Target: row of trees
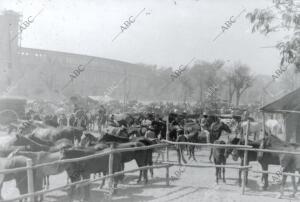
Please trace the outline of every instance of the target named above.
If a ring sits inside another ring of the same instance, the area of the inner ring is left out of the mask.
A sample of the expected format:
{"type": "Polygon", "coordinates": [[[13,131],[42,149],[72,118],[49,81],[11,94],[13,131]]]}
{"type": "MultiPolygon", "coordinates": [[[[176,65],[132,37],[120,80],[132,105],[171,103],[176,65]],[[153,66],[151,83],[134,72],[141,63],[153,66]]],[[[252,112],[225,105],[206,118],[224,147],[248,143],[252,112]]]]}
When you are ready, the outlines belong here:
{"type": "MultiPolygon", "coordinates": [[[[182,102],[198,101],[202,103],[207,102],[212,102],[220,100],[226,100],[230,103],[235,101],[234,105],[239,105],[242,95],[253,85],[254,77],[251,73],[250,68],[246,65],[238,62],[231,66],[226,66],[224,61],[218,60],[213,62],[197,61],[189,68],[185,69],[176,79],[172,79],[173,72],[172,68],[167,68],[159,69],[152,67],[153,71],[157,73],[152,75],[157,78],[150,79],[148,90],[149,88],[156,100],[174,100],[182,102]]],[[[145,67],[150,69],[150,66],[144,65],[145,67]]]]}

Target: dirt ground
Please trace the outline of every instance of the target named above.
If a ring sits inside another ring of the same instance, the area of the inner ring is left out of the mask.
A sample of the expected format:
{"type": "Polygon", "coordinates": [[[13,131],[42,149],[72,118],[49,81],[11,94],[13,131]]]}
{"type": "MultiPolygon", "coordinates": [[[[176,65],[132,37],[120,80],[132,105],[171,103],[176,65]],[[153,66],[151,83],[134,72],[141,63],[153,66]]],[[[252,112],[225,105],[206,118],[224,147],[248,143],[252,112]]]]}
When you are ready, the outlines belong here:
{"type": "MultiPolygon", "coordinates": [[[[284,199],[277,199],[279,191],[279,185],[272,181],[272,177],[269,176],[270,187],[268,191],[260,191],[260,174],[249,173],[249,183],[245,195],[241,195],[241,189],[237,184],[238,170],[226,169],[226,183],[220,182],[216,185],[215,178],[215,168],[186,168],[184,172],[179,175],[174,173],[180,168],[175,166],[170,168],[170,175],[176,179],[170,181],[170,186],[166,186],[165,176],[166,174],[166,169],[158,169],[154,170],[154,178],[150,180],[148,185],[138,184],[136,183],[138,172],[127,174],[123,183],[118,186],[117,194],[113,196],[112,201],[117,202],[134,202],[147,201],[160,202],[177,201],[190,202],[194,201],[201,202],[237,202],[242,201],[249,202],[256,201],[273,202],[296,201],[300,201],[300,192],[295,199],[290,199],[289,195],[293,192],[289,177],[284,199]]],[[[45,198],[45,202],[59,202],[68,201],[67,190],[63,190],[47,194],[45,198]]],[[[17,196],[18,192],[13,181],[5,182],[2,191],[2,196],[7,199],[17,196]]],[[[206,148],[201,150],[197,150],[196,154],[197,162],[191,160],[188,162],[192,164],[203,163],[209,163],[208,158],[209,151],[206,148]]],[[[50,186],[53,188],[57,186],[66,184],[66,173],[59,175],[50,177],[50,186]]],[[[93,184],[91,193],[93,202],[106,201],[105,197],[103,192],[97,190],[97,184],[93,184]]],[[[136,163],[133,161],[126,164],[126,169],[131,169],[136,168],[136,163]]],[[[170,157],[171,162],[176,160],[176,153],[171,150],[170,157]]],[[[239,162],[235,162],[229,157],[227,164],[239,164],[239,162]]],[[[260,166],[256,163],[252,163],[254,169],[261,170],[260,166]]],[[[270,170],[275,171],[279,170],[279,166],[271,166],[270,170]]],[[[107,188],[107,182],[106,184],[104,188],[107,188]]]]}

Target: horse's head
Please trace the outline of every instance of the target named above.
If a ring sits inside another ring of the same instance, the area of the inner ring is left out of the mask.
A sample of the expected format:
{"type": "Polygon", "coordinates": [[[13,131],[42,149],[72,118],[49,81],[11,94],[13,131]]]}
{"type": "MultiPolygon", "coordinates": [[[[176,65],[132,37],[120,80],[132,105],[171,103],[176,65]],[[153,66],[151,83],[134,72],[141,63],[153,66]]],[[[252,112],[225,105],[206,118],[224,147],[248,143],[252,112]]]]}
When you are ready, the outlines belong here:
{"type": "Polygon", "coordinates": [[[93,134],[88,133],[84,133],[81,137],[81,139],[79,145],[79,146],[84,147],[92,146],[93,145],[97,142],[97,138],[92,135],[93,134]]]}
{"type": "Polygon", "coordinates": [[[227,124],[223,123],[223,130],[228,133],[231,133],[231,129],[230,128],[227,124]]]}

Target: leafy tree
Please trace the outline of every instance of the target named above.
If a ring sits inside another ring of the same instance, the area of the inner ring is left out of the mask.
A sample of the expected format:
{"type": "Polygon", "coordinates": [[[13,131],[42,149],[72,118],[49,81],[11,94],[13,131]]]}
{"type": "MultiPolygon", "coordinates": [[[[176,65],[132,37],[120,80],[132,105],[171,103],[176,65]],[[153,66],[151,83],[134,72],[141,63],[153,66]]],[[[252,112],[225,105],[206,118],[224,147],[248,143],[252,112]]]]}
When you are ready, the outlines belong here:
{"type": "Polygon", "coordinates": [[[252,12],[248,13],[246,16],[250,21],[253,25],[252,28],[252,32],[258,32],[265,35],[276,32],[282,32],[287,33],[285,37],[274,46],[280,51],[281,59],[280,65],[285,66],[289,64],[294,64],[296,67],[296,72],[300,72],[300,56],[299,58],[300,51],[299,47],[300,43],[300,14],[299,10],[300,6],[299,1],[293,0],[273,0],[274,6],[263,9],[256,9],[252,12]]]}

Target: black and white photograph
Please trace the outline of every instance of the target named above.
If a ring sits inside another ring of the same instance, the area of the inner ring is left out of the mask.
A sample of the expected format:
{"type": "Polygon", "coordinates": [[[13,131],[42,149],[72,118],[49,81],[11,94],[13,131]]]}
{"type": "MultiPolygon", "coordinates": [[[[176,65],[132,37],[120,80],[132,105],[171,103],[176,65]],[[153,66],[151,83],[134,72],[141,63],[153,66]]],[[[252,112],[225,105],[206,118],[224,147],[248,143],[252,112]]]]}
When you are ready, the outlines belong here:
{"type": "Polygon", "coordinates": [[[0,202],[251,202],[255,201],[272,202],[300,202],[300,128],[300,0],[0,0],[0,202]]]}

